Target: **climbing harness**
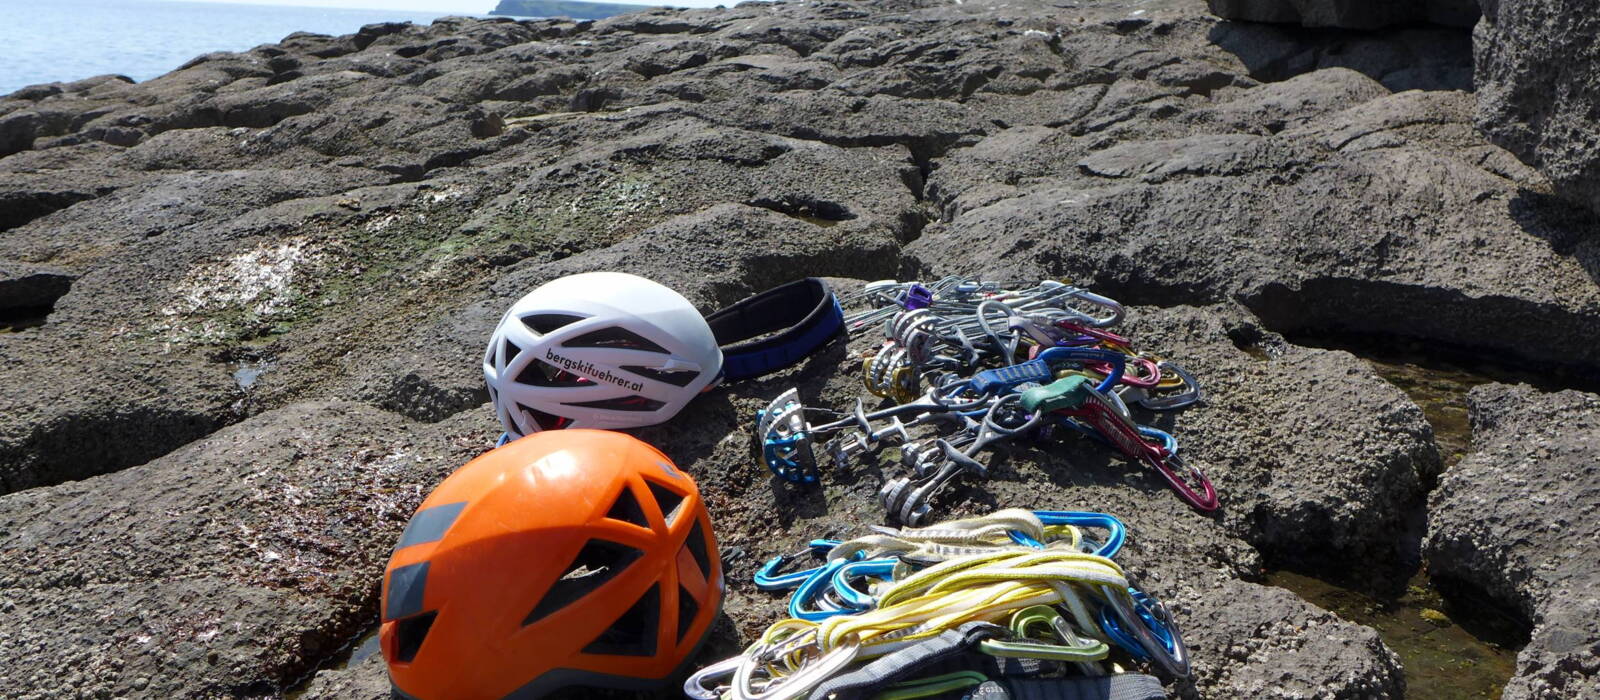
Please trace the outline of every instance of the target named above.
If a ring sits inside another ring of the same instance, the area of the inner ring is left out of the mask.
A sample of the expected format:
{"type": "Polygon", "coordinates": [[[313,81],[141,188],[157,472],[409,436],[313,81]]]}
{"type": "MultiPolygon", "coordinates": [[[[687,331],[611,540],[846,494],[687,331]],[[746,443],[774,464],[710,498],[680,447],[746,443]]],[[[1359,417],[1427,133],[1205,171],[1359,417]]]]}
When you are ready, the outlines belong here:
{"type": "Polygon", "coordinates": [[[755,431],[764,464],[783,480],[807,484],[820,479],[820,457],[843,469],[880,448],[898,445],[905,474],[885,479],[878,500],[893,519],[912,526],[928,520],[934,496],[962,475],[987,476],[987,467],[978,454],[999,443],[1026,437],[1043,437],[1059,426],[1110,445],[1130,461],[1153,468],[1187,503],[1204,512],[1217,508],[1216,492],[1199,467],[1183,462],[1173,435],[1135,422],[1129,404],[1152,410],[1172,410],[1197,403],[1203,397],[1198,381],[1174,361],[1135,351],[1130,340],[1107,329],[1125,315],[1117,301],[1050,279],[1030,286],[947,277],[929,285],[878,280],[839,300],[847,307],[871,307],[843,316],[842,327],[855,334],[881,326],[885,343],[862,361],[862,381],[868,392],[893,403],[870,412],[859,398],[852,412],[840,413],[805,406],[796,388],[784,391],[758,414],[755,431]],[[822,414],[834,417],[825,423],[809,420],[822,414]]]}
{"type": "Polygon", "coordinates": [[[705,318],[723,354],[723,381],[737,381],[766,375],[805,359],[839,334],[845,328],[842,310],[829,285],[821,279],[808,277],[753,295],[709,315],[705,318]]]}

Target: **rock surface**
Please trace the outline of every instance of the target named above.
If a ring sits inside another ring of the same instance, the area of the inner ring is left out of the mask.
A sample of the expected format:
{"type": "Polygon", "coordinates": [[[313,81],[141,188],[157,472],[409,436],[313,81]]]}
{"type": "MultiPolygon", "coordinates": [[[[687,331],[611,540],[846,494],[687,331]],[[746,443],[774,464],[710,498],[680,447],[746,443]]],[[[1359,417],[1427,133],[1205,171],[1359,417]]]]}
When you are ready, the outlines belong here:
{"type": "Polygon", "coordinates": [[[1433,576],[1464,581],[1533,626],[1531,640],[1518,657],[1518,676],[1506,689],[1505,698],[1586,697],[1600,696],[1600,599],[1600,488],[1592,477],[1600,461],[1600,396],[1573,391],[1543,393],[1526,386],[1488,385],[1472,391],[1473,452],[1446,474],[1431,498],[1426,551],[1433,576]]]}
{"type": "MultiPolygon", "coordinates": [[[[274,694],[330,662],[372,623],[378,572],[409,509],[445,472],[491,444],[495,431],[475,359],[504,306],[543,280],[609,268],[647,275],[681,291],[705,312],[804,274],[866,279],[970,273],[1005,278],[1071,277],[1136,307],[1126,329],[1142,346],[1180,360],[1209,387],[1207,403],[1171,416],[1140,416],[1173,432],[1224,493],[1219,515],[1195,515],[1155,476],[1081,440],[1000,449],[990,482],[958,484],[936,506],[954,516],[1010,506],[1099,509],[1125,516],[1134,530],[1126,561],[1145,588],[1172,605],[1194,650],[1197,679],[1173,689],[1186,697],[1402,697],[1403,670],[1376,634],[1258,582],[1266,565],[1381,565],[1440,457],[1419,409],[1350,354],[1298,346],[1301,336],[1374,334],[1576,373],[1600,370],[1600,251],[1592,217],[1552,200],[1546,179],[1474,130],[1469,43],[1457,29],[1407,28],[1354,35],[1217,20],[1199,0],[1112,1],[1067,8],[1041,2],[875,0],[870,2],[748,3],[732,9],[642,12],[595,22],[445,19],[426,27],[385,23],[342,38],[303,34],[245,52],[209,54],[139,85],[114,76],[28,88],[0,99],[0,317],[25,316],[0,342],[0,460],[0,681],[40,696],[123,690],[132,695],[274,694]]],[[[747,583],[759,562],[810,537],[879,522],[880,464],[829,472],[821,489],[796,489],[767,475],[750,454],[749,417],[791,383],[819,405],[846,407],[858,396],[861,340],[832,346],[788,373],[708,392],[671,423],[638,432],[701,481],[731,564],[728,618],[702,660],[733,652],[780,614],[781,601],[747,583]]],[[[370,661],[311,680],[311,696],[383,694],[382,664],[370,661]]],[[[1529,653],[1580,648],[1600,637],[1576,624],[1529,653]]],[[[1535,688],[1567,661],[1528,664],[1513,687],[1535,688]]]]}
{"type": "Polygon", "coordinates": [[[1484,17],[1474,30],[1474,56],[1478,86],[1477,126],[1491,142],[1504,147],[1548,177],[1557,195],[1600,213],[1600,94],[1600,19],[1590,4],[1557,0],[1483,0],[1484,17]]]}
{"type": "Polygon", "coordinates": [[[298,404],[257,416],[149,463],[94,479],[11,494],[0,508],[0,599],[7,612],[0,648],[6,659],[0,681],[23,697],[129,695],[159,697],[268,694],[287,687],[369,624],[376,609],[376,585],[392,543],[427,490],[424,485],[457,467],[459,446],[474,452],[490,434],[479,421],[429,429],[364,405],[334,402],[298,404]],[[446,435],[472,437],[451,444],[446,435]]]}

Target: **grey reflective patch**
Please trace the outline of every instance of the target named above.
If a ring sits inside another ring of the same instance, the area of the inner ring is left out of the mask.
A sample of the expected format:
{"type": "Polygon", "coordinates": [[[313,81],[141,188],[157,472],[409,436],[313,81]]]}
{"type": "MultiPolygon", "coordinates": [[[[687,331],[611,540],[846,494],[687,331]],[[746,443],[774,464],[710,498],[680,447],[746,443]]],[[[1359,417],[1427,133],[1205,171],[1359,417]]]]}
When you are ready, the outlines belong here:
{"type": "Polygon", "coordinates": [[[677,479],[681,478],[679,473],[675,470],[673,466],[665,461],[657,460],[657,464],[666,472],[668,476],[677,479]]]}
{"type": "Polygon", "coordinates": [[[419,544],[440,540],[465,507],[466,502],[458,502],[434,507],[416,513],[407,525],[397,546],[396,550],[419,544]]]}
{"type": "Polygon", "coordinates": [[[430,562],[423,562],[394,569],[390,574],[388,593],[384,609],[384,620],[394,620],[410,616],[422,612],[422,607],[428,569],[430,562]]]}

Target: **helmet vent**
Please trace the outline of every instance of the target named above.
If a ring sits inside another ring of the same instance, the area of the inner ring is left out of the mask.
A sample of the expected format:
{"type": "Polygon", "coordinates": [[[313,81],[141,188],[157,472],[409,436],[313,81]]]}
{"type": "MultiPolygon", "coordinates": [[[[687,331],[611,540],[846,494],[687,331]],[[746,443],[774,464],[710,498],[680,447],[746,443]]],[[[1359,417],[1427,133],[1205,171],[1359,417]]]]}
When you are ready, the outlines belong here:
{"type": "Polygon", "coordinates": [[[596,539],[586,543],[573,560],[564,570],[563,574],[549,589],[523,621],[525,627],[572,603],[616,576],[642,556],[643,552],[627,545],[596,539]]]}
{"type": "Polygon", "coordinates": [[[675,520],[682,508],[685,497],[665,487],[647,479],[646,483],[660,508],[666,523],[670,526],[675,520]]]}
{"type": "Polygon", "coordinates": [[[525,326],[538,335],[545,335],[567,325],[584,319],[584,317],[564,314],[536,314],[525,316],[520,319],[525,326]]]}
{"type": "Polygon", "coordinates": [[[521,352],[522,348],[512,342],[509,339],[504,341],[504,362],[509,363],[521,352]]]}
{"type": "Polygon", "coordinates": [[[402,620],[397,623],[396,633],[396,662],[410,662],[415,658],[435,619],[437,611],[432,611],[402,620]]]}
{"type": "Polygon", "coordinates": [[[711,568],[706,539],[699,520],[697,519],[685,543],[700,569],[701,573],[709,580],[711,576],[711,568]]]}
{"type": "Polygon", "coordinates": [[[583,649],[583,653],[596,654],[638,656],[651,656],[655,654],[657,645],[657,631],[660,618],[660,584],[651,586],[632,607],[583,649]]]}
{"type": "Polygon", "coordinates": [[[540,430],[554,430],[563,428],[570,423],[571,419],[530,408],[518,402],[517,407],[522,411],[538,425],[540,430]]]}
{"type": "Polygon", "coordinates": [[[551,387],[576,387],[593,385],[591,381],[575,373],[569,372],[540,360],[535,359],[528,362],[514,380],[518,383],[528,385],[551,387]]]}
{"type": "Polygon", "coordinates": [[[616,501],[606,515],[607,518],[626,522],[642,527],[649,528],[649,523],[640,505],[631,488],[624,486],[616,501]]]}
{"type": "Polygon", "coordinates": [[[621,366],[620,369],[657,381],[680,387],[684,387],[692,383],[699,374],[695,371],[666,371],[658,369],[639,366],[621,366]]]}
{"type": "Polygon", "coordinates": [[[630,396],[581,402],[569,402],[562,404],[566,406],[624,411],[648,412],[657,410],[666,405],[664,402],[640,396],[634,395],[630,396]]]}
{"type": "Polygon", "coordinates": [[[677,634],[680,645],[692,626],[699,609],[699,605],[695,600],[692,593],[680,585],[678,595],[678,627],[677,634]]]}
{"type": "Polygon", "coordinates": [[[588,333],[563,343],[563,347],[576,348],[609,348],[639,350],[668,354],[666,349],[636,333],[620,327],[610,327],[588,333]]]}

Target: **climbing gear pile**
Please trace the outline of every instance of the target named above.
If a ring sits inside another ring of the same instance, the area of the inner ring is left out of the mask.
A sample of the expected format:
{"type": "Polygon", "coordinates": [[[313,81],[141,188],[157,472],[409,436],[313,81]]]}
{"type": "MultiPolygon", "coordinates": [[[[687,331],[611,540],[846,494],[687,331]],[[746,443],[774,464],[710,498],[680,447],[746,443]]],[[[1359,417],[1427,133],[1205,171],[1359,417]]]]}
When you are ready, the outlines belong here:
{"type": "Polygon", "coordinates": [[[879,280],[843,300],[850,305],[872,307],[844,317],[845,328],[856,334],[881,326],[887,339],[862,364],[862,379],[869,393],[895,403],[869,413],[860,399],[852,412],[828,423],[810,423],[806,414],[822,411],[804,406],[796,389],[786,390],[759,414],[755,432],[765,464],[782,479],[810,483],[819,479],[818,447],[838,468],[885,445],[898,445],[908,475],[887,480],[878,494],[881,505],[898,521],[915,526],[929,518],[931,498],[960,474],[986,475],[987,468],[976,456],[990,445],[1024,436],[1038,436],[1060,426],[1115,447],[1127,460],[1153,467],[1186,502],[1203,512],[1217,508],[1216,492],[1200,469],[1181,460],[1174,436],[1134,421],[1129,403],[1151,410],[1171,410],[1197,403],[1203,395],[1196,379],[1174,362],[1134,350],[1128,339],[1105,329],[1123,319],[1124,309],[1115,300],[1050,279],[1030,286],[948,277],[930,285],[879,280]],[[933,433],[914,440],[909,430],[925,426],[933,433]]]}
{"type": "Polygon", "coordinates": [[[479,456],[449,476],[434,489],[409,521],[387,566],[382,584],[380,642],[397,698],[491,700],[509,697],[536,698],[566,687],[637,689],[659,685],[684,666],[708,635],[722,605],[724,584],[710,518],[695,482],[654,447],[621,432],[574,429],[538,433],[479,456]]]}
{"type": "Polygon", "coordinates": [[[706,667],[686,681],[685,694],[697,700],[768,700],[870,697],[869,691],[885,691],[875,697],[916,698],[994,683],[985,697],[1000,698],[1019,687],[1045,692],[1040,685],[1070,685],[1088,680],[1100,687],[1113,682],[1137,699],[1164,697],[1159,681],[1123,673],[1113,654],[1148,663],[1170,678],[1189,676],[1188,654],[1178,629],[1163,605],[1131,586],[1126,573],[1112,559],[1124,543],[1125,529],[1118,519],[1102,513],[1012,510],[920,528],[878,529],[876,533],[847,541],[813,540],[805,551],[824,560],[810,570],[782,572],[802,554],[773,558],[756,573],[756,586],[768,591],[792,590],[788,618],[777,622],[740,655],[706,667]],[[1089,528],[1105,531],[1098,540],[1090,536],[1089,528]]]}
{"type": "Polygon", "coordinates": [[[491,398],[506,432],[500,446],[447,477],[417,511],[390,560],[382,587],[382,646],[397,697],[535,697],[580,686],[644,690],[671,676],[706,638],[723,598],[722,570],[708,513],[693,481],[658,451],[627,435],[584,429],[640,427],[669,420],[697,395],[722,382],[760,377],[801,362],[841,335],[882,330],[884,342],[861,360],[863,385],[884,404],[870,411],[862,398],[847,413],[808,408],[791,387],[759,414],[756,430],[765,463],[784,480],[816,482],[819,454],[841,469],[884,447],[897,447],[906,474],[886,480],[877,497],[899,526],[847,540],[814,539],[802,552],[769,560],[754,576],[762,590],[791,592],[787,613],[741,654],[700,670],[683,687],[695,700],[894,700],[964,693],[967,698],[1103,698],[1150,700],[1164,696],[1158,679],[1124,670],[1140,663],[1171,679],[1190,675],[1187,649],[1168,609],[1136,587],[1115,559],[1127,537],[1121,520],[1093,512],[1008,510],[927,527],[933,497],[961,474],[986,475],[982,452],[1001,443],[1072,431],[1112,446],[1130,460],[1152,467],[1197,510],[1217,508],[1216,493],[1201,471],[1182,462],[1173,435],[1135,421],[1130,406],[1171,411],[1202,399],[1197,379],[1171,361],[1134,350],[1130,339],[1108,330],[1125,316],[1117,301],[1062,282],[991,282],[951,276],[931,284],[876,281],[841,301],[821,279],[806,278],[767,290],[704,317],[683,297],[655,282],[623,273],[585,273],[551,281],[521,299],[501,319],[482,362],[491,398]],[[820,560],[805,570],[788,570],[807,556],[820,560]]]}

